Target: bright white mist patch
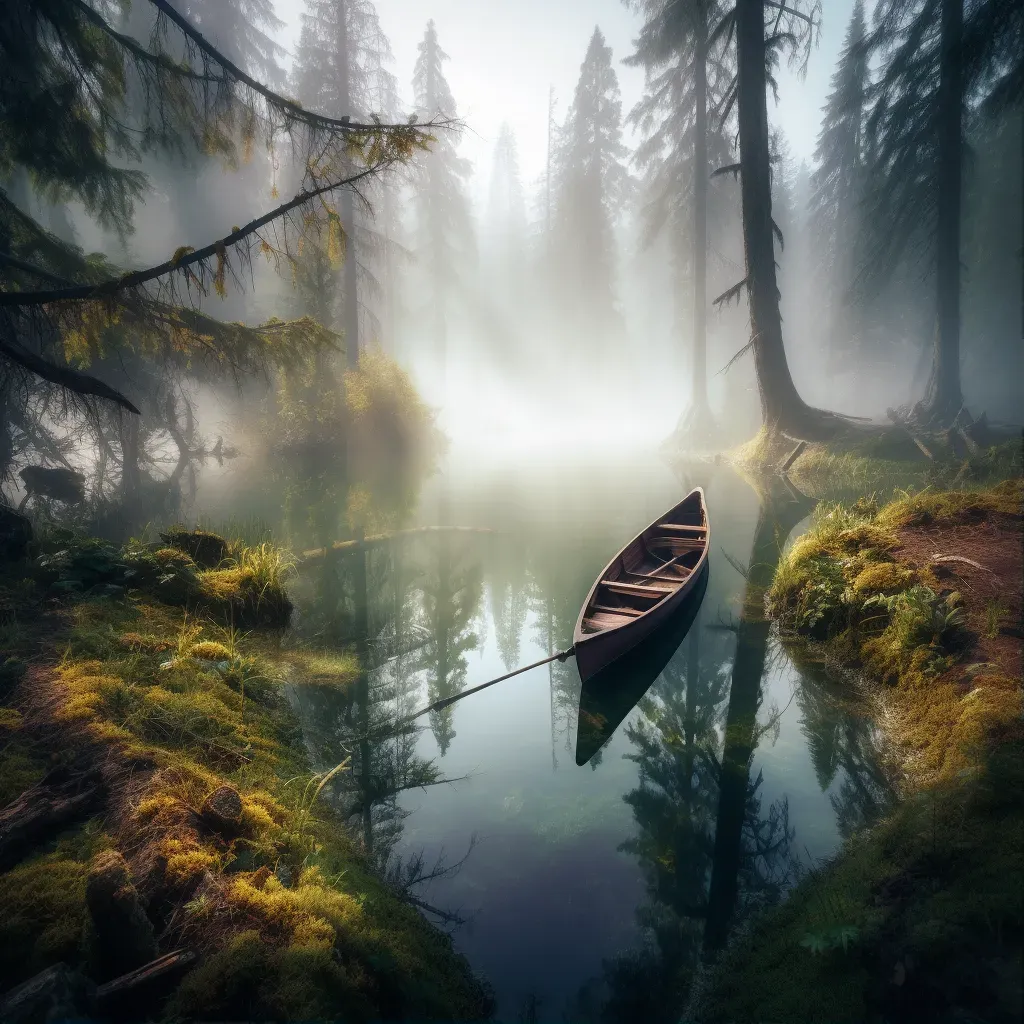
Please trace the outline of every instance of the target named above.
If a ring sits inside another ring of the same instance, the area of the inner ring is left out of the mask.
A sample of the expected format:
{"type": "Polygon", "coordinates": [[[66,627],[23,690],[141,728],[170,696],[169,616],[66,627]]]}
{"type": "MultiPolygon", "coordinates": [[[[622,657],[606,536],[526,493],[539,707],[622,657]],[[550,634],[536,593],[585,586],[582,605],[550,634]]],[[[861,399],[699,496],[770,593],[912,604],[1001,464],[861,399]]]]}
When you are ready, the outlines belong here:
{"type": "Polygon", "coordinates": [[[493,380],[449,379],[445,403],[439,403],[438,426],[449,437],[453,448],[463,452],[504,457],[524,455],[554,461],[642,451],[656,447],[674,429],[675,411],[642,401],[630,401],[609,387],[604,393],[588,386],[585,396],[537,388],[512,390],[493,380]]]}

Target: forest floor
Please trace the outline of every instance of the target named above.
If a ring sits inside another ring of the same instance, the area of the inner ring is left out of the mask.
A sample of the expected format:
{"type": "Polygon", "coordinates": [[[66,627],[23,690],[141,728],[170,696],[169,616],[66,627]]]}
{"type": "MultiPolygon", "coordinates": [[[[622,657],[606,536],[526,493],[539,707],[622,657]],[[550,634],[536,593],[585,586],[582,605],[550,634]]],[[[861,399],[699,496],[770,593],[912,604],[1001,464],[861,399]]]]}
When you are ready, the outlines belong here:
{"type": "Polygon", "coordinates": [[[795,442],[782,436],[770,437],[762,430],[751,441],[719,456],[745,474],[757,478],[778,473],[789,463],[785,471],[792,484],[807,496],[824,500],[844,500],[853,496],[876,495],[884,500],[899,490],[934,488],[976,489],[1024,474],[1024,447],[1020,433],[1010,437],[990,432],[981,445],[956,433],[944,432],[912,435],[905,427],[893,426],[856,429],[828,444],[795,442]]]}
{"type": "Polygon", "coordinates": [[[66,536],[49,539],[35,559],[0,564],[0,916],[0,1008],[5,1019],[87,1018],[244,1019],[483,1019],[490,1013],[490,995],[444,936],[375,875],[319,795],[330,776],[313,774],[283,687],[286,675],[302,677],[304,657],[319,684],[348,685],[359,671],[352,658],[281,650],[272,631],[287,620],[288,601],[281,584],[288,564],[273,547],[227,549],[218,537],[185,534],[164,545],[116,547],[66,536]],[[133,984],[104,985],[179,949],[187,954],[133,984]],[[8,991],[35,977],[34,987],[8,991]]]}
{"type": "Polygon", "coordinates": [[[1018,477],[986,490],[925,490],[882,506],[865,497],[849,506],[821,504],[809,532],[798,540],[778,568],[766,605],[790,643],[811,645],[818,655],[858,671],[858,688],[873,708],[887,747],[888,766],[901,798],[889,815],[852,837],[830,863],[807,874],[781,905],[760,915],[722,956],[689,1012],[700,1021],[762,1022],[1017,1021],[1022,1018],[1024,965],[1024,718],[1022,714],[1024,484],[1018,477]]]}

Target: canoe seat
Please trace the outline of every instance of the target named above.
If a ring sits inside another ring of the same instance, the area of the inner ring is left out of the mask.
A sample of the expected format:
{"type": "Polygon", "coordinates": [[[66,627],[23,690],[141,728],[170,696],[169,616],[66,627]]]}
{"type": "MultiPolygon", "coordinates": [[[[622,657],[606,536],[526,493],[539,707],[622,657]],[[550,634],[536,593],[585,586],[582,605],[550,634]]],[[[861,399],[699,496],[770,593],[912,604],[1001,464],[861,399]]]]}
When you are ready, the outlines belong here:
{"type": "Polygon", "coordinates": [[[616,607],[594,603],[590,606],[592,610],[611,614],[635,617],[642,615],[642,611],[623,606],[616,607]]]}
{"type": "Polygon", "coordinates": [[[602,579],[601,584],[613,592],[633,596],[633,595],[653,598],[659,601],[661,596],[674,592],[679,588],[673,586],[651,585],[647,586],[614,580],[602,579]]]}
{"type": "Polygon", "coordinates": [[[707,527],[702,526],[679,524],[664,522],[655,523],[655,528],[665,529],[675,531],[684,531],[702,533],[707,533],[707,527]]]}
{"type": "Polygon", "coordinates": [[[595,612],[594,614],[583,618],[583,628],[592,632],[598,632],[634,621],[631,617],[626,615],[612,614],[605,612],[595,612]]]}
{"type": "Polygon", "coordinates": [[[678,576],[662,575],[654,571],[647,573],[634,573],[626,571],[626,575],[639,579],[644,579],[660,581],[679,584],[685,582],[693,570],[687,570],[686,576],[678,576]]]}

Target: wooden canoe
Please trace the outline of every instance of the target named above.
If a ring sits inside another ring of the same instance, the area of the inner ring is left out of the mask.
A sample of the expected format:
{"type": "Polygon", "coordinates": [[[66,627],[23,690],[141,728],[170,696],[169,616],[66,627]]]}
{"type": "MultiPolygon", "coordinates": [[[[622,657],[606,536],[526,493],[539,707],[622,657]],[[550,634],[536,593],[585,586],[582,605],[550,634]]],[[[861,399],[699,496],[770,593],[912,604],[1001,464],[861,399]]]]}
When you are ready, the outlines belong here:
{"type": "Polygon", "coordinates": [[[582,683],[579,704],[576,749],[576,763],[581,766],[587,763],[609,740],[615,731],[673,659],[692,628],[699,628],[696,624],[708,583],[709,569],[706,561],[703,568],[695,573],[696,581],[686,598],[666,623],[630,651],[629,656],[609,664],[582,683]]]}
{"type": "Polygon", "coordinates": [[[705,496],[702,488],[697,488],[627,544],[610,562],[594,583],[581,610],[574,633],[574,651],[581,678],[585,681],[601,669],[633,648],[669,619],[691,593],[706,563],[710,538],[705,496]]]}

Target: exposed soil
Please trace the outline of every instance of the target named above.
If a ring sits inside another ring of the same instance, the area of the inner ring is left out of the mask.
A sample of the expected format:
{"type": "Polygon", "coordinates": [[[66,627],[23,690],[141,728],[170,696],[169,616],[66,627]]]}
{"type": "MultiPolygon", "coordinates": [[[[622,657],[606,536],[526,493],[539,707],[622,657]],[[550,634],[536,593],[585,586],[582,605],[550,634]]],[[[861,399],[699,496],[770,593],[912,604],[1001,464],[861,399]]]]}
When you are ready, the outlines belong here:
{"type": "Polygon", "coordinates": [[[959,591],[963,598],[969,630],[967,645],[961,665],[965,667],[975,664],[996,665],[1001,673],[1012,678],[1021,678],[1024,655],[1024,524],[1021,517],[994,515],[976,522],[905,527],[897,531],[902,545],[893,555],[914,568],[930,570],[946,589],[959,591]]]}

